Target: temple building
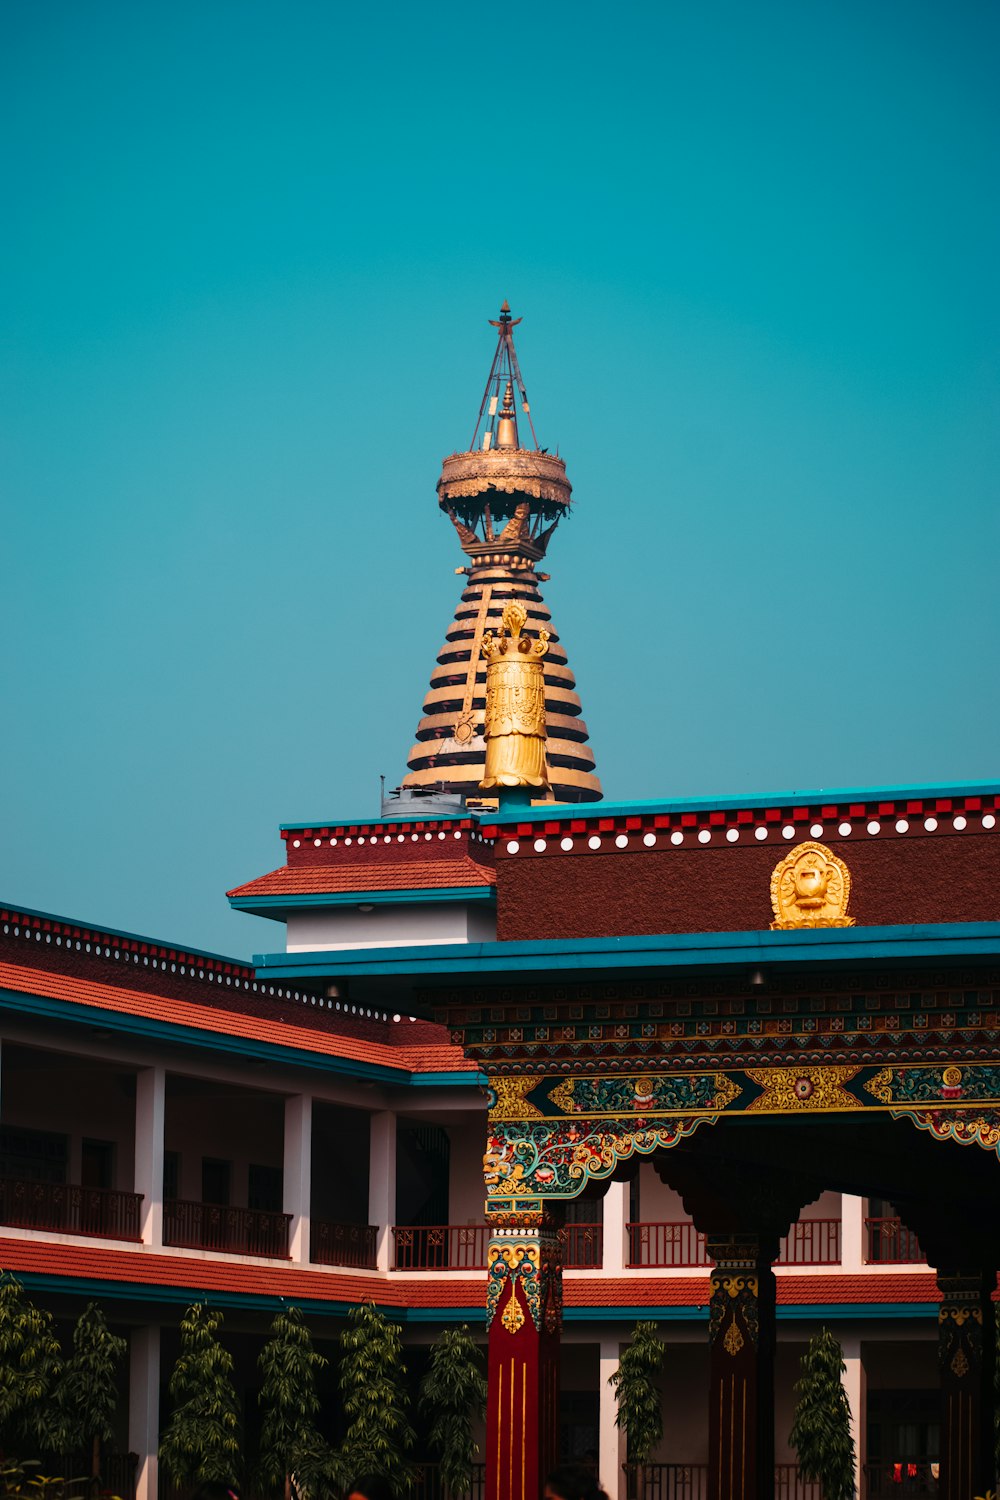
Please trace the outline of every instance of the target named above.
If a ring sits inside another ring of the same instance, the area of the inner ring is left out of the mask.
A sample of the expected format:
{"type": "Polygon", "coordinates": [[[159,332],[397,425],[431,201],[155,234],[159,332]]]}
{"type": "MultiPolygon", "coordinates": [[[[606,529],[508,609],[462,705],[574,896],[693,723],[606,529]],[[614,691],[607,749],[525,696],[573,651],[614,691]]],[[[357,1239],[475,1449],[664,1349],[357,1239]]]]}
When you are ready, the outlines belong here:
{"type": "MultiPolygon", "coordinates": [[[[128,1394],[103,1477],[122,1497],[157,1500],[159,1439],[182,1306],[205,1298],[221,1309],[249,1420],[258,1353],[275,1308],[296,1302],[331,1361],[348,1309],[370,1298],[400,1322],[412,1371],[443,1326],[468,1322],[487,1351],[490,1399],[472,1500],[537,1500],[550,1464],[593,1454],[611,1500],[634,1494],[610,1380],[637,1319],[654,1320],[665,1343],[662,1441],[646,1473],[646,1500],[820,1500],[820,1486],[800,1476],[789,1440],[800,1359],[812,1334],[828,1326],[843,1346],[861,1500],[920,1493],[969,1500],[994,1484],[995,1311],[1000,1242],[1000,782],[776,792],[685,800],[603,803],[564,655],[537,592],[537,564],[570,496],[561,461],[520,445],[517,412],[530,419],[506,309],[472,447],[446,461],[439,492],[470,560],[469,587],[439,664],[405,786],[367,821],[324,813],[280,828],[281,863],[230,890],[230,905],[273,922],[270,950],[244,962],[8,904],[0,912],[0,1258],[64,1324],[94,1297],[129,1342],[128,1394]]],[[[432,1453],[419,1449],[424,1500],[438,1500],[432,1453]]],[[[337,1437],[334,1375],[323,1408],[337,1437]]]]}

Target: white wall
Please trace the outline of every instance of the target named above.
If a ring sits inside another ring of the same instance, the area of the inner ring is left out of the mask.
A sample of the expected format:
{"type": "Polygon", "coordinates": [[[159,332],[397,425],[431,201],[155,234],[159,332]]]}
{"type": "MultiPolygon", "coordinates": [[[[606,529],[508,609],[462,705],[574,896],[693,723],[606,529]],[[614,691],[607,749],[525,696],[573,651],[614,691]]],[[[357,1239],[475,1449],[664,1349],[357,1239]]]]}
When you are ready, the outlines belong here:
{"type": "Polygon", "coordinates": [[[290,914],[287,920],[286,950],[290,952],[335,949],[495,941],[496,934],[495,909],[492,904],[455,902],[429,902],[416,905],[377,904],[368,912],[360,911],[356,905],[290,914]]]}

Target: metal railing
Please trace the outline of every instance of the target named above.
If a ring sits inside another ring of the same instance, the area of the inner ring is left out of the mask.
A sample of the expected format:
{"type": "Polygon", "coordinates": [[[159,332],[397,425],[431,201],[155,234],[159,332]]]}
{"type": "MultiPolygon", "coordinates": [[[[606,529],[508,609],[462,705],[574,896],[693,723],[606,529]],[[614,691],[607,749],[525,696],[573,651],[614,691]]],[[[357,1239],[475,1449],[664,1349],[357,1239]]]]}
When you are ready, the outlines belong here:
{"type": "MultiPolygon", "coordinates": [[[[699,1463],[683,1464],[648,1464],[644,1471],[643,1500],[708,1500],[708,1465],[699,1463]]],[[[774,1474],[774,1500],[823,1500],[821,1483],[802,1478],[795,1464],[776,1464],[774,1474]]],[[[630,1465],[626,1469],[628,1495],[633,1498],[637,1492],[635,1467],[630,1465]]]]}
{"type": "Polygon", "coordinates": [[[363,1269],[373,1269],[376,1265],[378,1226],[339,1223],[327,1221],[312,1221],[310,1235],[310,1257],[313,1263],[363,1269]]]}
{"type": "Polygon", "coordinates": [[[560,1232],[560,1238],[562,1242],[562,1263],[564,1269],[599,1269],[603,1262],[603,1225],[599,1223],[578,1223],[565,1225],[560,1232]]]}
{"type": "Polygon", "coordinates": [[[413,1487],[409,1492],[409,1500],[467,1500],[485,1500],[485,1466],[482,1462],[472,1466],[472,1485],[461,1497],[456,1495],[448,1497],[441,1479],[439,1463],[426,1463],[417,1466],[413,1487]]]}
{"type": "Polygon", "coordinates": [[[899,1218],[893,1217],[865,1218],[865,1260],[871,1264],[903,1264],[926,1261],[919,1244],[916,1235],[904,1225],[899,1218]]]}
{"type": "Polygon", "coordinates": [[[872,1462],[864,1465],[869,1500],[888,1500],[906,1496],[936,1496],[939,1492],[939,1462],[927,1460],[903,1460],[894,1462],[872,1462]]]}
{"type": "Polygon", "coordinates": [[[841,1259],[841,1219],[800,1219],[781,1240],[776,1264],[787,1265],[823,1265],[838,1264],[841,1259]]]}
{"type": "Polygon", "coordinates": [[[484,1270],[486,1265],[486,1253],[489,1230],[485,1224],[460,1226],[455,1225],[433,1226],[393,1226],[393,1270],[484,1270]]]}
{"type": "Polygon", "coordinates": [[[2,1178],[0,1182],[0,1222],[10,1226],[39,1229],[115,1239],[138,1241],[141,1194],[116,1190],[2,1178]]]}
{"type": "Polygon", "coordinates": [[[707,1266],[711,1264],[705,1249],[705,1239],[689,1220],[663,1223],[628,1223],[627,1228],[629,1243],[629,1267],[680,1267],[707,1266]]]}
{"type": "MultiPolygon", "coordinates": [[[[138,1457],[137,1453],[125,1453],[103,1449],[100,1458],[99,1485],[97,1491],[99,1495],[112,1495],[121,1500],[134,1500],[138,1457]]],[[[75,1451],[71,1453],[43,1456],[36,1472],[47,1475],[60,1475],[73,1482],[72,1492],[82,1497],[89,1494],[92,1452],[75,1451]]],[[[26,1490],[31,1493],[35,1487],[29,1483],[26,1490]]]]}
{"type": "Polygon", "coordinates": [[[288,1258],[288,1240],[291,1215],[177,1199],[164,1201],[163,1243],[174,1246],[273,1258],[288,1258]]]}
{"type": "MultiPolygon", "coordinates": [[[[665,1223],[632,1223],[628,1225],[630,1267],[709,1267],[712,1263],[706,1249],[705,1238],[689,1220],[665,1223]]],[[[789,1265],[838,1264],[841,1258],[841,1221],[837,1219],[805,1219],[796,1223],[782,1239],[776,1264],[789,1265]]]]}

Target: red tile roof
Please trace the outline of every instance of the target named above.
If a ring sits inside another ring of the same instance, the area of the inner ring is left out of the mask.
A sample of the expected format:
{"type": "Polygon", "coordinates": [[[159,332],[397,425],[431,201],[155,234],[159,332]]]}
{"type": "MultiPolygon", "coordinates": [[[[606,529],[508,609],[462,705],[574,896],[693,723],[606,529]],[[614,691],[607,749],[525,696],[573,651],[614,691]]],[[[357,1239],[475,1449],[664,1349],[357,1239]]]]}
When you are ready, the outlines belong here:
{"type": "Polygon", "coordinates": [[[376,862],[284,866],[226,892],[231,897],[283,895],[332,894],[390,890],[421,890],[447,888],[487,888],[495,885],[495,872],[465,855],[431,860],[409,861],[392,858],[376,862]]]}
{"type": "MultiPolygon", "coordinates": [[[[150,1251],[142,1247],[126,1248],[57,1243],[27,1238],[0,1238],[0,1266],[14,1271],[209,1291],[238,1291],[255,1295],[356,1303],[370,1297],[381,1305],[404,1308],[485,1307],[486,1273],[462,1279],[394,1276],[387,1279],[373,1274],[317,1267],[303,1268],[261,1261],[260,1265],[150,1251]]],[[[928,1271],[822,1275],[798,1274],[778,1277],[778,1305],[854,1304],[863,1303],[927,1304],[941,1300],[933,1272],[928,1271]]],[[[603,1308],[650,1306],[708,1307],[710,1282],[707,1277],[623,1277],[565,1281],[564,1294],[566,1307],[603,1308]]]]}
{"type": "Polygon", "coordinates": [[[395,1046],[337,1032],[321,1030],[247,1014],[105,984],[55,972],[0,962],[0,988],[137,1016],[173,1025],[252,1039],[274,1045],[383,1066],[403,1072],[467,1071],[474,1076],[478,1066],[466,1059],[460,1048],[442,1042],[395,1046]]]}

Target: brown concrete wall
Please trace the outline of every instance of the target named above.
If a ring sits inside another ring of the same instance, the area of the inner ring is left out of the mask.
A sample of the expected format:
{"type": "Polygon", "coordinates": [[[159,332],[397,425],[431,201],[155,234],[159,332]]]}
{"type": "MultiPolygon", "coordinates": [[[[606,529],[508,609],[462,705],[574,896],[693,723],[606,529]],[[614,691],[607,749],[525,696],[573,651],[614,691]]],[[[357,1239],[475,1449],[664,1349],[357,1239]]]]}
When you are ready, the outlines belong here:
{"type": "MultiPolygon", "coordinates": [[[[526,838],[515,856],[506,853],[497,841],[498,936],[500,940],[580,938],[601,936],[758,930],[770,927],[770,881],[773,868],[801,838],[785,841],[775,829],[765,843],[619,850],[612,847],[593,852],[584,844],[564,854],[553,839],[545,853],[535,853],[526,838]]],[[[821,841],[846,862],[853,880],[849,910],[858,925],[892,925],[1000,920],[1000,832],[973,831],[868,835],[862,827],[850,837],[827,836],[821,841]]]]}

